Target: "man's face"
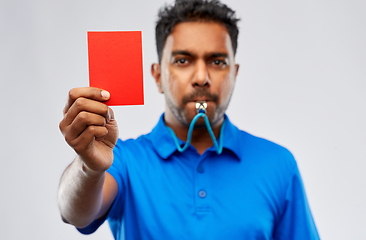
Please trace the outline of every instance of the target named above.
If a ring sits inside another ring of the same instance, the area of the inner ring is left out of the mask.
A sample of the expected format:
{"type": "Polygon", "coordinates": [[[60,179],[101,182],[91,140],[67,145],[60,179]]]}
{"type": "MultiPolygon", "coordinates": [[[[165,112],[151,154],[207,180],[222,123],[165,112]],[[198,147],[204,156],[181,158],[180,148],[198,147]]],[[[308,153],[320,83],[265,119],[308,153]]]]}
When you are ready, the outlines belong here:
{"type": "MultiPolygon", "coordinates": [[[[164,48],[160,66],[156,64],[152,66],[152,73],[155,78],[160,91],[165,94],[167,104],[165,118],[171,119],[187,126],[196,114],[196,110],[195,105],[196,101],[206,101],[208,106],[206,113],[212,125],[221,123],[225,111],[229,103],[233,89],[238,68],[234,61],[234,55],[230,37],[225,26],[221,24],[213,22],[186,22],[177,24],[167,39],[164,48]]],[[[203,119],[197,124],[203,126],[203,119]]]]}

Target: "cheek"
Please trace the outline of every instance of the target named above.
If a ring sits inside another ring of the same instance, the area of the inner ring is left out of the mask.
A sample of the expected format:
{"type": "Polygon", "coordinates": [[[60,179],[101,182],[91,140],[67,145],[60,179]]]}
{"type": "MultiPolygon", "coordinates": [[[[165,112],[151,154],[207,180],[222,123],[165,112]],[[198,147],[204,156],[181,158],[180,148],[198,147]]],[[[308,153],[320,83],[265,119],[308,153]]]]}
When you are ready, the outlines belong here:
{"type": "Polygon", "coordinates": [[[176,80],[178,80],[176,75],[170,68],[169,73],[167,77],[167,83],[171,92],[173,95],[177,95],[179,92],[179,82],[176,80]]]}
{"type": "Polygon", "coordinates": [[[177,74],[168,67],[162,71],[162,86],[164,93],[169,100],[169,101],[174,102],[175,105],[179,105],[180,99],[180,87],[179,82],[177,76],[177,74]]]}
{"type": "Polygon", "coordinates": [[[169,88],[170,92],[176,96],[180,96],[187,92],[187,88],[188,88],[190,84],[190,80],[192,77],[191,71],[188,70],[191,70],[187,68],[183,70],[182,69],[178,69],[174,66],[170,66],[164,78],[168,88],[169,88]]]}
{"type": "Polygon", "coordinates": [[[174,87],[173,84],[174,84],[173,77],[170,72],[170,70],[168,66],[166,69],[165,67],[163,71],[162,72],[162,84],[164,91],[166,94],[170,94],[172,91],[174,87]]]}
{"type": "Polygon", "coordinates": [[[227,102],[230,98],[232,90],[233,90],[234,82],[230,77],[231,76],[226,76],[225,80],[221,82],[220,89],[220,105],[225,104],[227,104],[227,102]]]}

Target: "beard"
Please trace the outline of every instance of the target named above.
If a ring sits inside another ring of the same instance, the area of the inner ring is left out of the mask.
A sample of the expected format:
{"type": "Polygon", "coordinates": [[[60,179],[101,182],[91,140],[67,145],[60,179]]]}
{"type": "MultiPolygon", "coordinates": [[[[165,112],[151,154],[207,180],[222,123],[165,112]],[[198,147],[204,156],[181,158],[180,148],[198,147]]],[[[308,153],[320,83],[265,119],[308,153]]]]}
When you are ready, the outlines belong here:
{"type": "MultiPolygon", "coordinates": [[[[214,108],[210,107],[207,110],[206,115],[207,115],[211,125],[215,124],[220,120],[220,116],[223,115],[226,109],[218,109],[219,95],[210,93],[208,89],[204,88],[196,88],[192,93],[185,95],[182,99],[182,103],[183,107],[179,107],[179,105],[175,99],[169,94],[165,94],[166,102],[169,108],[177,120],[183,125],[188,127],[196,114],[196,109],[194,109],[194,112],[186,107],[187,103],[195,102],[199,99],[203,99],[207,101],[213,102],[215,107],[214,108]]],[[[206,126],[203,118],[199,118],[195,125],[196,128],[206,128],[206,126]]]]}

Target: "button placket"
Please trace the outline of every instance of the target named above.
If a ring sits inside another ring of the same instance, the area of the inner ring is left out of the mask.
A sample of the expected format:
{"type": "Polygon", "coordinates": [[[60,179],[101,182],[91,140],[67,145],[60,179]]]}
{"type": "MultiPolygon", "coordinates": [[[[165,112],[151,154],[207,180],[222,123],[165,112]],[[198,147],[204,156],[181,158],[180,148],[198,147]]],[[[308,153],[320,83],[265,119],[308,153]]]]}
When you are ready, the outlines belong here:
{"type": "Polygon", "coordinates": [[[196,212],[200,214],[206,214],[211,211],[210,210],[209,191],[209,183],[207,174],[205,174],[205,168],[206,164],[204,165],[202,164],[206,161],[207,153],[203,154],[205,155],[201,155],[195,170],[195,193],[194,193],[196,200],[195,202],[196,212]]]}

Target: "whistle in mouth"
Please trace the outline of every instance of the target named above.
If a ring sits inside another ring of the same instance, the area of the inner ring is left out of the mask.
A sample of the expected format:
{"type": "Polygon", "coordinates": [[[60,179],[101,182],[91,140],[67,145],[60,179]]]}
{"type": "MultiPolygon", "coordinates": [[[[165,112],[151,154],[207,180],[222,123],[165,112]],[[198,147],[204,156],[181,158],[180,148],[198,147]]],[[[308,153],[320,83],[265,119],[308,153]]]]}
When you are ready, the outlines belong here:
{"type": "Polygon", "coordinates": [[[197,101],[196,104],[196,112],[199,113],[206,113],[207,106],[207,102],[203,101],[197,101]]]}

